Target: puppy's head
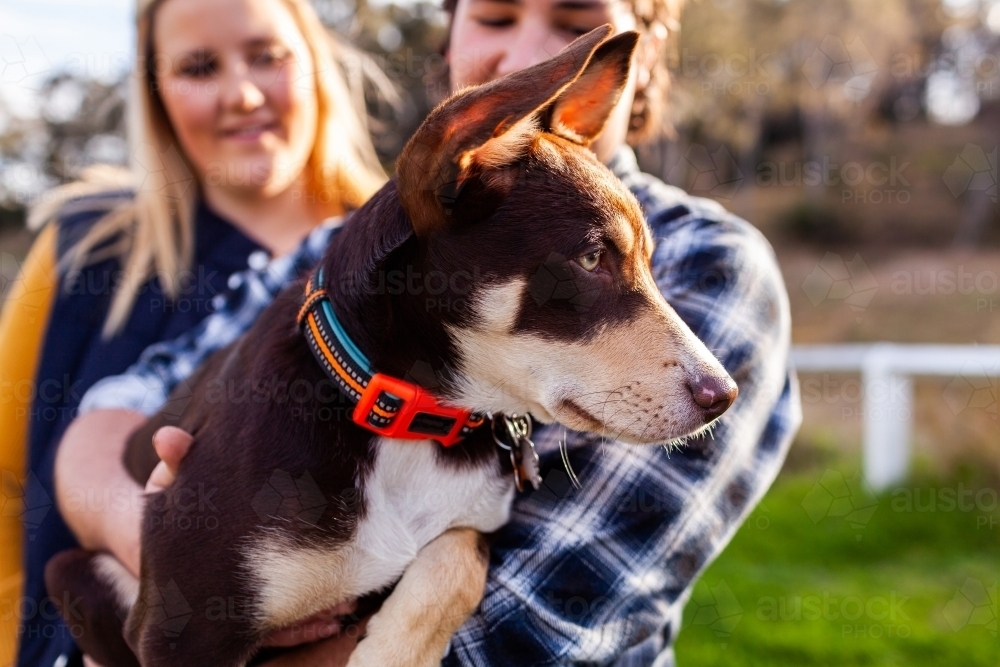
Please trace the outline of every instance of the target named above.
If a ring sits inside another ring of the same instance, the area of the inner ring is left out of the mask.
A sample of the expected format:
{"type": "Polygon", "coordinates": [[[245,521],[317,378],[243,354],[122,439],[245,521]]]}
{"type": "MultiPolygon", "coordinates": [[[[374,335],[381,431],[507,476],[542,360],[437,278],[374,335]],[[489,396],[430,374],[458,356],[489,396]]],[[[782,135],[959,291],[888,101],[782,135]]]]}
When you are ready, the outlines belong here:
{"type": "Polygon", "coordinates": [[[446,396],[454,403],[478,410],[530,413],[544,421],[557,420],[574,429],[598,433],[636,443],[664,443],[699,431],[725,411],[737,396],[736,383],[663,299],[651,275],[652,240],[636,199],[587,147],[603,128],[628,81],[637,34],[632,31],[609,38],[610,26],[604,26],[578,39],[552,59],[477,88],[461,91],[434,111],[400,155],[396,186],[427,265],[447,276],[463,272],[479,278],[467,290],[463,315],[447,317],[447,333],[456,357],[446,396]]]}

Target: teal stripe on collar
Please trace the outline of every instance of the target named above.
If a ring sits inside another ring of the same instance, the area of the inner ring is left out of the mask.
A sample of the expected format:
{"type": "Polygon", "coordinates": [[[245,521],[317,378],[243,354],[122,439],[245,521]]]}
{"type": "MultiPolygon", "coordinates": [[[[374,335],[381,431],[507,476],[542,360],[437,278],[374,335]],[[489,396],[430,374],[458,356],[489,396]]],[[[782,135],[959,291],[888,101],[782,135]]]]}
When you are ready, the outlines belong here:
{"type": "MultiPolygon", "coordinates": [[[[328,325],[344,349],[361,368],[365,372],[370,376],[375,374],[371,364],[367,357],[359,350],[343,328],[336,316],[333,310],[329,298],[324,298],[321,303],[322,311],[326,318],[328,325]]],[[[317,286],[322,287],[323,283],[323,271],[320,269],[317,276],[319,285],[317,286]]]]}

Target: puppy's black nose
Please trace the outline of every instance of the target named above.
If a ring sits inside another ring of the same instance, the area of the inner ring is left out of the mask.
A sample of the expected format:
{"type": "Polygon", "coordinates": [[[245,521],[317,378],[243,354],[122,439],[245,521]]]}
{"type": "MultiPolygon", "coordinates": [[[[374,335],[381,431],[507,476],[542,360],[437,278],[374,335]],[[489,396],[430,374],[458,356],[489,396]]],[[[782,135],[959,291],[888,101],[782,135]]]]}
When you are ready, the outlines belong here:
{"type": "Polygon", "coordinates": [[[728,376],[721,377],[705,375],[689,382],[688,386],[695,402],[704,412],[704,419],[706,423],[710,422],[726,411],[736,399],[738,394],[738,388],[734,381],[728,376]]]}

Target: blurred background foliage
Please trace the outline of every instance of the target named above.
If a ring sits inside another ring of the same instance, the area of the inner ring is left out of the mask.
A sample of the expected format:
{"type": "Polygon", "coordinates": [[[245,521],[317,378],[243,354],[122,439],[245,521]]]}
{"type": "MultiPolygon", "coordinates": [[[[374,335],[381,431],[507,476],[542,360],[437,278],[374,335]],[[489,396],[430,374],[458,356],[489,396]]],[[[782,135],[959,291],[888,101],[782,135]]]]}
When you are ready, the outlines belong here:
{"type": "MultiPolygon", "coordinates": [[[[979,148],[988,160],[1000,130],[1000,2],[985,0],[691,0],[670,54],[673,73],[670,119],[677,131],[643,148],[640,156],[645,169],[696,194],[714,197],[756,224],[777,242],[907,244],[971,246],[1000,243],[995,184],[991,199],[982,188],[957,193],[941,176],[968,143],[979,148]],[[845,191],[839,171],[852,162],[864,167],[893,162],[901,168],[895,189],[876,191],[871,179],[845,191]],[[808,178],[810,164],[828,167],[822,178],[808,178]]],[[[129,155],[123,125],[124,80],[111,84],[56,70],[40,88],[38,116],[25,118],[10,113],[0,104],[0,222],[16,226],[26,204],[53,184],[73,178],[85,166],[98,162],[124,163],[129,155]]],[[[400,99],[369,99],[378,146],[387,166],[427,111],[444,96],[444,17],[437,4],[420,1],[398,5],[355,0],[315,0],[320,15],[331,29],[371,58],[352,60],[355,77],[378,67],[396,87],[400,99]]]]}

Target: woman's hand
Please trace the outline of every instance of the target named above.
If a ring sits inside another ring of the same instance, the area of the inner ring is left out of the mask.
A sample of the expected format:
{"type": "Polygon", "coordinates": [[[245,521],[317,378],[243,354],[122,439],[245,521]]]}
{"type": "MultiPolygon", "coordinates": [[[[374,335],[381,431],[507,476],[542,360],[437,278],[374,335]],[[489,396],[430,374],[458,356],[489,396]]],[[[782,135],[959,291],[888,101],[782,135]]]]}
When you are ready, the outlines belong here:
{"type": "Polygon", "coordinates": [[[142,519],[145,502],[142,488],[125,470],[122,459],[129,437],[147,418],[140,413],[127,410],[95,410],[74,420],[62,438],[55,461],[55,492],[59,511],[83,548],[110,552],[137,577],[139,572],[139,549],[142,519]]]}
{"type": "Polygon", "coordinates": [[[171,426],[165,426],[157,430],[153,436],[153,446],[160,460],[150,475],[145,487],[145,494],[163,491],[175,480],[180,463],[189,450],[194,440],[192,435],[179,428],[171,426]]]}

